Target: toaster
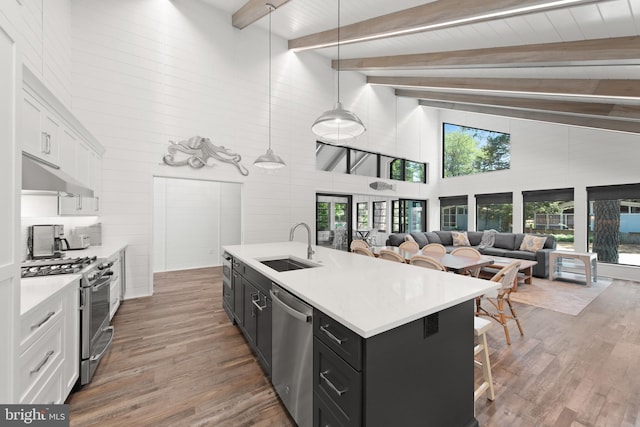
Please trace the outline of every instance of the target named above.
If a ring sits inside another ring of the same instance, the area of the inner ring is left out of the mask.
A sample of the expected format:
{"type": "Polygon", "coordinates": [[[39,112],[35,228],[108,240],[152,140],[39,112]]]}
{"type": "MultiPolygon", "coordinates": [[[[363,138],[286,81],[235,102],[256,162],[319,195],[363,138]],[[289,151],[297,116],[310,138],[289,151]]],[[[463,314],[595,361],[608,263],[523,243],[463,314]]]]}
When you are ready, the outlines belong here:
{"type": "Polygon", "coordinates": [[[67,237],[68,244],[70,250],[77,249],[84,249],[90,247],[90,239],[88,234],[72,234],[67,237]]]}

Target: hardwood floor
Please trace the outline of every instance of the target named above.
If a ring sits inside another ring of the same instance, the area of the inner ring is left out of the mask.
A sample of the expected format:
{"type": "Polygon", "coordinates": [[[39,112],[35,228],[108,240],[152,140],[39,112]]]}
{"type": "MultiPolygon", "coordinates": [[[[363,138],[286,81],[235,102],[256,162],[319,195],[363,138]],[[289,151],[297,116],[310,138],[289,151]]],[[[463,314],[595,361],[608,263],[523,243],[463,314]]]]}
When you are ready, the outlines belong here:
{"type": "Polygon", "coordinates": [[[71,426],[294,426],[237,327],[232,326],[222,308],[221,267],[158,274],[154,275],[155,295],[148,297],[124,301],[113,321],[116,334],[112,348],[100,365],[91,383],[81,390],[72,394],[69,399],[71,426]]]}
{"type": "MultiPolygon", "coordinates": [[[[101,364],[91,384],[69,396],[71,426],[294,426],[238,330],[230,323],[222,308],[220,267],[155,275],[155,296],[125,301],[114,319],[116,334],[113,347],[101,364]]],[[[589,426],[640,426],[640,282],[615,281],[577,317],[522,304],[515,304],[526,335],[512,334],[512,346],[506,345],[503,330],[496,322],[488,334],[496,398],[493,403],[481,397],[476,404],[477,416],[481,426],[511,427],[524,426],[574,427],[589,426]]],[[[480,381],[481,371],[476,369],[476,379],[480,381]]]]}

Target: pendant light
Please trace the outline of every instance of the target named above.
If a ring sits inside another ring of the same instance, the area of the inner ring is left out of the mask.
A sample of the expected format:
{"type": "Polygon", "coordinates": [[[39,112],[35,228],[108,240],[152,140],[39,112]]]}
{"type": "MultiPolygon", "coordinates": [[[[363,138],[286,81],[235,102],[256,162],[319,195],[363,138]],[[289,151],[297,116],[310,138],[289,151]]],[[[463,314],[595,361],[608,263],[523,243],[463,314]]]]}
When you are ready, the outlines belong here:
{"type": "Polygon", "coordinates": [[[254,161],[254,165],[261,168],[270,170],[283,168],[285,165],[284,161],[274,153],[271,147],[271,106],[271,70],[272,66],[271,41],[271,13],[275,8],[274,4],[266,3],[267,7],[269,7],[269,81],[269,114],[268,119],[269,125],[268,144],[268,148],[266,153],[260,156],[254,161]]]}
{"type": "Polygon", "coordinates": [[[362,122],[354,112],[344,109],[340,100],[340,0],[338,0],[338,16],[337,39],[337,62],[338,66],[337,73],[337,91],[338,99],[332,110],[326,111],[319,116],[312,125],[311,130],[321,141],[338,145],[344,144],[352,141],[358,136],[362,134],[366,129],[362,122]]]}

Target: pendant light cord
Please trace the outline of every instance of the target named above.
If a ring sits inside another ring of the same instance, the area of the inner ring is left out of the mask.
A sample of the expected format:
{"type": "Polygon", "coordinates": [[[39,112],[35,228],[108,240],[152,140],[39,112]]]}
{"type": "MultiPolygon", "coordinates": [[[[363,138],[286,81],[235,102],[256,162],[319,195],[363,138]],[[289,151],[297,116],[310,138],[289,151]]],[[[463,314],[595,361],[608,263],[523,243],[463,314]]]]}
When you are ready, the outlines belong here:
{"type": "Polygon", "coordinates": [[[272,102],[271,97],[272,63],[272,45],[271,14],[274,9],[275,9],[274,5],[270,3],[266,3],[269,8],[269,70],[268,74],[269,78],[268,93],[269,98],[268,127],[268,137],[269,149],[271,149],[271,119],[272,102]]]}
{"type": "Polygon", "coordinates": [[[337,21],[338,25],[337,30],[337,58],[338,62],[337,67],[337,94],[338,102],[340,102],[340,8],[341,2],[342,1],[338,0],[338,17],[337,21]]]}

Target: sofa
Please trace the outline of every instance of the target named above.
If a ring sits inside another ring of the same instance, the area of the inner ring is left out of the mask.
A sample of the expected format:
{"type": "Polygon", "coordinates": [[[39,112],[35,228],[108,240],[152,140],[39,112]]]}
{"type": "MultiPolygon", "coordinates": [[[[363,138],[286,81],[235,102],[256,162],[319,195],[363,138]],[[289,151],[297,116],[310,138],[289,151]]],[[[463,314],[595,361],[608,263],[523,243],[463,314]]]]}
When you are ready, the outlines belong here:
{"type": "MultiPolygon", "coordinates": [[[[549,253],[557,248],[554,235],[535,234],[531,236],[542,237],[546,237],[543,247],[535,251],[529,251],[520,249],[526,234],[522,233],[495,233],[493,237],[493,245],[480,247],[484,232],[480,231],[466,231],[468,241],[470,246],[475,248],[484,255],[537,261],[537,263],[532,270],[533,277],[544,278],[548,278],[549,253]]],[[[427,244],[432,243],[439,243],[445,246],[449,253],[455,248],[454,244],[452,231],[434,231],[430,232],[414,232],[410,233],[412,239],[416,241],[421,248],[427,244]]],[[[386,241],[386,246],[398,246],[407,239],[407,233],[391,233],[386,241]]]]}

